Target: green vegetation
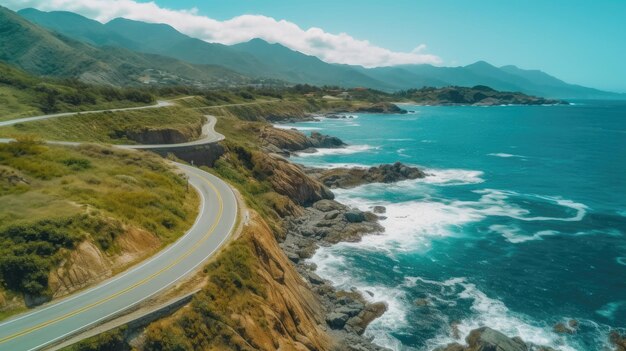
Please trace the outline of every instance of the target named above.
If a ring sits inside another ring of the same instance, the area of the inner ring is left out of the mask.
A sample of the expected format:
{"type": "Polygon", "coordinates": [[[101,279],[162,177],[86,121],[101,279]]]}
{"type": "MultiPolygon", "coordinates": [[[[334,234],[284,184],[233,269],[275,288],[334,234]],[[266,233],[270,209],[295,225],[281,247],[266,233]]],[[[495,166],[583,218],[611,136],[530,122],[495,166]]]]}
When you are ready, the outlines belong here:
{"type": "Polygon", "coordinates": [[[254,244],[249,235],[231,244],[220,253],[219,257],[205,268],[204,272],[209,275],[208,284],[194,297],[189,310],[185,311],[181,318],[176,318],[172,324],[158,322],[147,328],[145,350],[169,350],[238,349],[253,350],[249,346],[245,348],[236,348],[238,342],[235,338],[240,338],[231,326],[239,324],[233,316],[244,314],[262,313],[259,306],[255,301],[266,294],[265,282],[261,276],[256,273],[258,269],[259,261],[254,251],[254,244]]]}
{"type": "Polygon", "coordinates": [[[191,140],[199,135],[201,127],[204,123],[205,119],[199,110],[187,109],[173,106],[160,108],[84,114],[17,124],[8,127],[0,128],[0,135],[4,137],[15,137],[31,135],[47,140],[77,141],[96,142],[114,144],[137,144],[132,135],[140,134],[144,131],[164,130],[169,129],[176,130],[191,140]]]}
{"type": "Polygon", "coordinates": [[[469,105],[473,104],[486,105],[517,104],[535,105],[564,103],[563,101],[547,99],[531,96],[517,92],[506,92],[498,91],[486,86],[479,85],[471,88],[454,86],[441,88],[430,87],[419,89],[412,89],[395,93],[394,95],[401,99],[407,99],[419,103],[437,105],[452,105],[456,104],[469,105]]]}
{"type": "Polygon", "coordinates": [[[131,88],[118,88],[102,86],[93,86],[71,79],[59,80],[39,78],[31,76],[6,64],[0,63],[0,120],[7,120],[22,117],[49,113],[94,110],[146,105],[156,102],[154,96],[150,91],[131,88]]]}
{"type": "Polygon", "coordinates": [[[0,6],[0,60],[18,67],[32,74],[63,78],[76,78],[89,83],[118,86],[136,85],[197,85],[207,87],[235,85],[250,83],[250,79],[223,67],[207,65],[197,65],[166,57],[135,52],[119,47],[98,48],[48,30],[32,23],[10,10],[0,6]]]}
{"type": "Polygon", "coordinates": [[[67,253],[83,240],[91,240],[103,251],[115,253],[123,249],[116,245],[116,239],[132,227],[155,233],[165,244],[171,242],[189,228],[195,219],[198,201],[196,193],[187,189],[186,181],[176,173],[157,156],[149,153],[117,150],[93,145],[86,145],[74,148],[42,145],[30,139],[0,145],[0,286],[8,290],[37,296],[48,294],[47,280],[49,271],[58,264],[67,253]]]}
{"type": "Polygon", "coordinates": [[[126,327],[120,327],[84,340],[68,347],[61,349],[64,351],[130,351],[131,349],[125,341],[126,327]]]}

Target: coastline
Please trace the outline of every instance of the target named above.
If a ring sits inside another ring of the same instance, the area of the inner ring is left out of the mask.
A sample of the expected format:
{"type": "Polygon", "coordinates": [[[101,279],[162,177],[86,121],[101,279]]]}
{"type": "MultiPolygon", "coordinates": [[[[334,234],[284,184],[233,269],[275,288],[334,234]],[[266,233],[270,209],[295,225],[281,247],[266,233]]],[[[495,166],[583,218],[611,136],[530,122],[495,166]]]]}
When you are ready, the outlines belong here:
{"type": "MultiPolygon", "coordinates": [[[[443,350],[474,350],[466,347],[472,347],[472,343],[476,344],[481,342],[488,343],[495,340],[509,340],[507,341],[515,340],[522,341],[517,343],[521,346],[520,350],[532,349],[535,350],[554,350],[547,346],[539,346],[530,342],[527,340],[523,341],[518,337],[514,338],[510,338],[505,335],[487,327],[475,326],[470,330],[463,330],[461,335],[457,335],[445,340],[439,340],[443,343],[438,344],[438,347],[431,347],[432,349],[443,350]],[[467,338],[464,342],[463,338],[466,336],[467,338]]],[[[316,266],[311,264],[311,260],[308,260],[304,263],[298,263],[299,270],[306,279],[311,280],[306,276],[315,271],[316,266]]],[[[346,240],[328,243],[325,243],[321,246],[328,247],[343,242],[348,242],[348,243],[357,241],[363,236],[359,236],[359,238],[350,238],[346,240]]],[[[554,335],[562,334],[563,332],[557,330],[562,329],[560,324],[554,325],[554,335]]],[[[372,295],[363,289],[359,291],[361,295],[367,298],[372,295]]],[[[570,350],[566,345],[562,345],[557,349],[570,350]]],[[[563,322],[567,325],[565,328],[569,330],[567,326],[568,323],[577,323],[573,320],[563,322]]],[[[308,253],[312,257],[318,248],[316,245],[312,253],[308,253]]],[[[377,235],[373,232],[366,233],[363,235],[377,235]]],[[[299,223],[299,225],[306,227],[308,223],[299,223]]],[[[486,325],[491,325],[491,321],[486,320],[486,325]]],[[[454,332],[455,328],[454,323],[452,323],[452,329],[454,332]]],[[[314,167],[324,167],[317,164],[314,167]]],[[[368,340],[372,340],[371,334],[368,340]]],[[[501,327],[497,325],[492,325],[495,327],[501,327]]],[[[319,277],[316,273],[314,277],[319,277]]],[[[356,290],[351,290],[351,292],[356,292],[356,290]]],[[[285,251],[289,254],[290,250],[285,251]]],[[[457,328],[456,333],[460,332],[457,328]]],[[[290,254],[294,254],[292,250],[290,254]]],[[[565,333],[569,333],[567,330],[565,333]]],[[[329,166],[334,166],[334,164],[329,166]]],[[[481,294],[481,292],[476,292],[481,294]]]]}

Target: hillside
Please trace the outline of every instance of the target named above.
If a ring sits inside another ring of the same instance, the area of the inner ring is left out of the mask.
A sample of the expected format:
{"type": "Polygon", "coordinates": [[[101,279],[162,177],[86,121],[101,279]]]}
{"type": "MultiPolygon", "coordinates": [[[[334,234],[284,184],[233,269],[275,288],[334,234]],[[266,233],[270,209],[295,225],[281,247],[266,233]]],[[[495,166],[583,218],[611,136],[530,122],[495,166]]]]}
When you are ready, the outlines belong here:
{"type": "Polygon", "coordinates": [[[34,24],[6,8],[0,7],[0,48],[0,60],[18,67],[30,73],[43,76],[76,78],[85,82],[110,85],[136,85],[146,82],[169,84],[203,85],[207,86],[241,84],[249,81],[245,77],[222,67],[203,65],[195,65],[166,57],[136,53],[120,47],[98,48],[45,29],[34,24]]]}
{"type": "Polygon", "coordinates": [[[137,106],[149,104],[155,101],[154,96],[147,91],[129,88],[120,88],[88,85],[77,80],[64,80],[35,77],[11,66],[0,62],[0,121],[22,117],[49,113],[78,111],[137,106]]]}
{"type": "Polygon", "coordinates": [[[197,211],[198,199],[195,192],[186,190],[186,181],[158,156],[149,153],[122,151],[88,144],[77,148],[44,145],[27,139],[21,141],[0,145],[0,317],[24,306],[24,302],[34,304],[53,297],[61,296],[106,278],[153,253],[185,232],[194,222],[197,211]]]}
{"type": "Polygon", "coordinates": [[[303,54],[278,44],[273,44],[257,39],[231,46],[207,42],[182,34],[169,25],[148,23],[119,18],[104,24],[69,12],[44,12],[33,9],[24,9],[18,13],[31,21],[67,36],[95,45],[107,45],[171,57],[195,64],[208,64],[222,66],[250,77],[279,79],[287,82],[320,85],[337,85],[347,87],[367,87],[391,92],[399,90],[424,87],[467,86],[485,85],[500,90],[521,92],[527,94],[553,98],[625,98],[624,94],[616,94],[566,83],[541,71],[520,69],[514,66],[497,67],[482,61],[467,66],[451,67],[440,67],[429,65],[405,65],[389,67],[367,68],[357,66],[329,64],[316,57],[303,54]]]}

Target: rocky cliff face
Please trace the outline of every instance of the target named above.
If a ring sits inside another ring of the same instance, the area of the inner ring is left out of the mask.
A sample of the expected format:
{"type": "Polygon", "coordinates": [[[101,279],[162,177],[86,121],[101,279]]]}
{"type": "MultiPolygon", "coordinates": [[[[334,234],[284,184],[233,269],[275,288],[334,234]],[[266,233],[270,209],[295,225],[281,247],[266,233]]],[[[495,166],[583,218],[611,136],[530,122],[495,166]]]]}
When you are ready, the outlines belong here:
{"type": "Polygon", "coordinates": [[[273,234],[263,219],[253,213],[241,237],[227,248],[206,270],[208,277],[207,286],[195,297],[189,308],[181,310],[172,316],[150,326],[146,331],[140,350],[172,349],[191,350],[296,350],[300,351],[315,350],[333,350],[335,343],[325,330],[324,307],[298,274],[278,245],[273,234]]]}

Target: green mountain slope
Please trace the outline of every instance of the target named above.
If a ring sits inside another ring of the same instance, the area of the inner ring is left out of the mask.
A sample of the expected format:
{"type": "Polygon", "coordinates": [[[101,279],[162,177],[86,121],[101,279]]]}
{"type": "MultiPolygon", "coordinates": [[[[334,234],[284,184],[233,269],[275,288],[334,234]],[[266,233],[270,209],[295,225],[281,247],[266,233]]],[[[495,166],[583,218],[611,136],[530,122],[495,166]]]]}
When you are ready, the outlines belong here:
{"type": "MultiPolygon", "coordinates": [[[[212,85],[238,84],[249,81],[246,77],[222,67],[206,65],[196,65],[166,57],[138,53],[119,47],[95,47],[85,43],[45,29],[26,20],[17,14],[0,6],[0,60],[18,67],[32,74],[56,77],[72,77],[91,83],[114,85],[127,85],[138,84],[143,81],[165,84],[212,85]]],[[[76,16],[63,16],[65,18],[76,19],[76,16]]],[[[81,31],[85,35],[90,31],[81,31]]],[[[68,26],[71,21],[65,21],[68,26]]]]}

